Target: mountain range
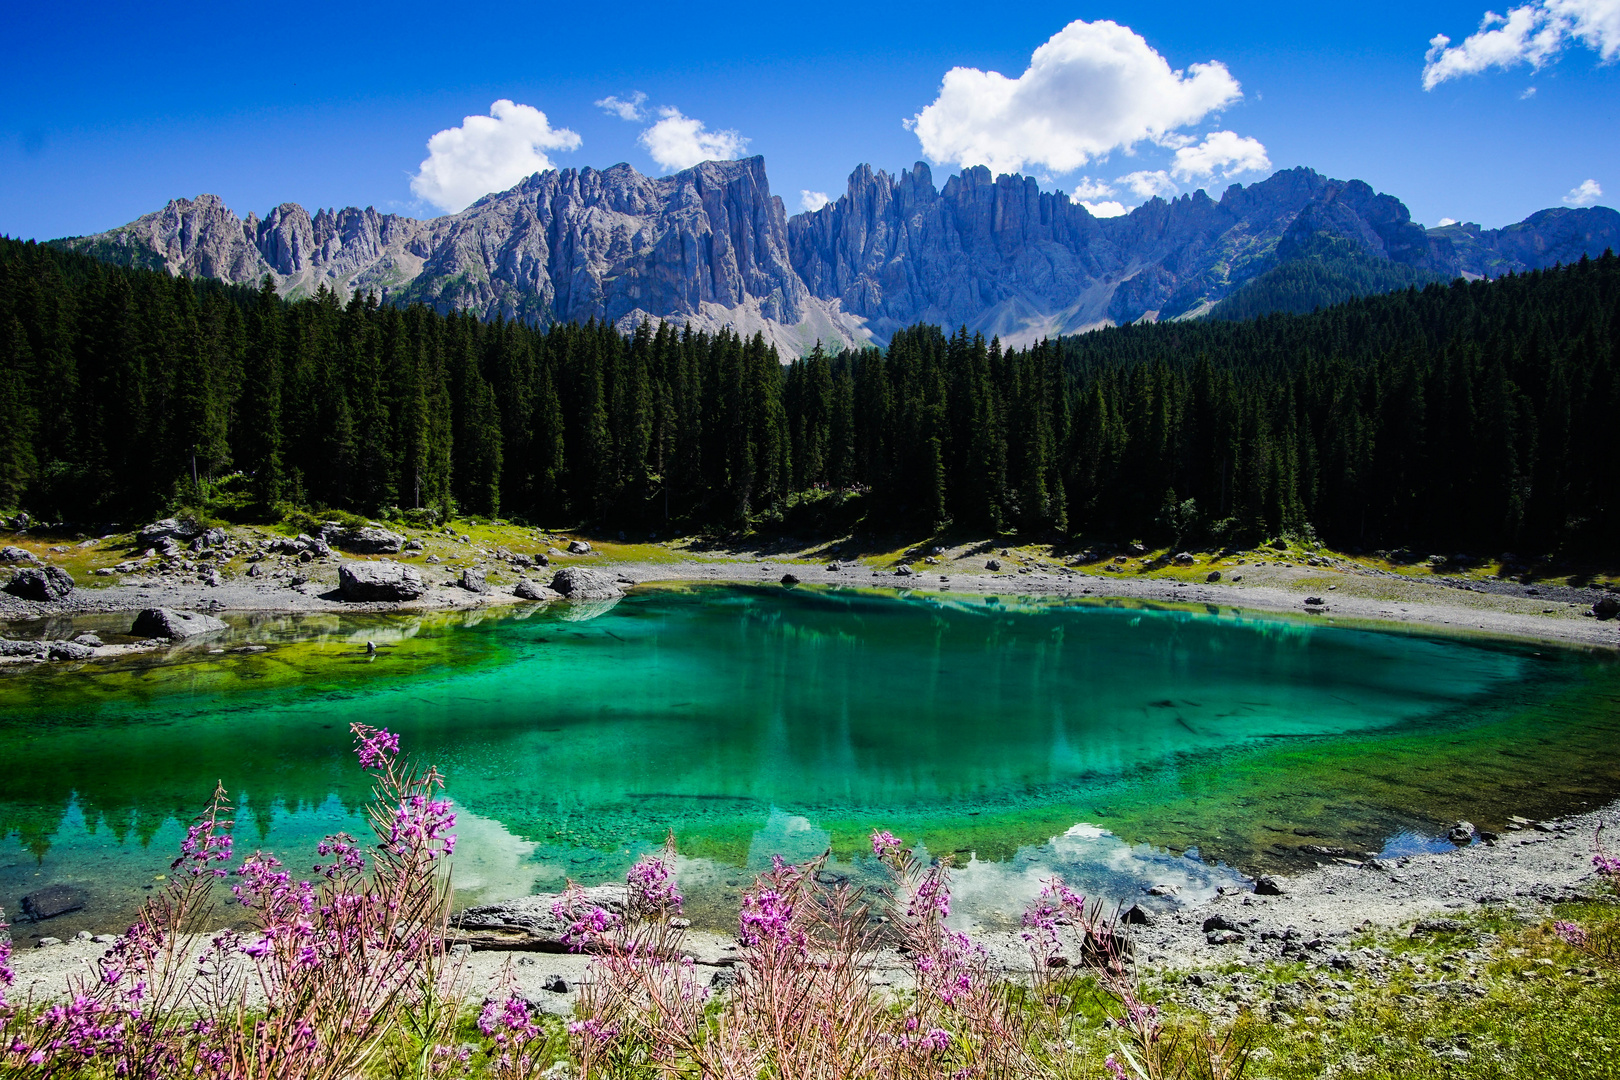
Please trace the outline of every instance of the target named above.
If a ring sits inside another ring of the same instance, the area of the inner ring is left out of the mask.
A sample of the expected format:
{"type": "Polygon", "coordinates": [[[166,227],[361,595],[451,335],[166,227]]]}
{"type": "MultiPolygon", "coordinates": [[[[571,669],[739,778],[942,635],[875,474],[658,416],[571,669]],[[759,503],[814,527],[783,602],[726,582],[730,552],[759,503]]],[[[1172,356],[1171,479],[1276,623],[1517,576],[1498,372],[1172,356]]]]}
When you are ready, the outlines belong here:
{"type": "Polygon", "coordinates": [[[1462,222],[1426,230],[1397,199],[1356,180],[1332,180],[1304,167],[1284,170],[1251,185],[1232,184],[1217,201],[1202,190],[1167,201],[1156,197],[1125,215],[1100,219],[1062,192],[1042,192],[1034,178],[969,168],[936,187],[927,164],[893,175],[862,165],[851,174],[845,194],[820,209],[790,217],[769,187],[763,157],[707,162],[665,177],[646,177],[629,165],[540,172],[455,214],[424,220],[354,208],[310,212],[293,202],[242,219],[213,194],[177,200],[120,228],[53,243],[115,262],[254,285],[269,273],[283,296],[375,291],[384,300],[528,321],[605,319],[627,329],[645,318],[766,336],[788,355],[803,353],[818,339],[830,346],[886,343],[895,330],[919,321],[980,331],[1013,345],[1117,323],[1203,316],[1248,283],[1244,311],[1253,312],[1257,279],[1295,260],[1318,259],[1325,243],[1379,272],[1356,280],[1404,283],[1497,276],[1568,263],[1620,246],[1620,213],[1608,208],[1550,208],[1499,230],[1462,222]]]}

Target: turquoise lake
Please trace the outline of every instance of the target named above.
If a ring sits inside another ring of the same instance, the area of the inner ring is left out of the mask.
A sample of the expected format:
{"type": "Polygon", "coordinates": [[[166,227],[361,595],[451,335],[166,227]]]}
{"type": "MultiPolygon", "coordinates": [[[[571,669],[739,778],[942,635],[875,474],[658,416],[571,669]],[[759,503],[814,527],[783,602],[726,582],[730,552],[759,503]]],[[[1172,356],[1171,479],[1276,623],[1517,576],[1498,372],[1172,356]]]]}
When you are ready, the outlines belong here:
{"type": "MultiPolygon", "coordinates": [[[[298,866],[323,832],[359,831],[366,783],[349,750],[351,721],[398,731],[407,754],[440,767],[461,815],[455,876],[466,903],[612,878],[673,828],[681,854],[680,873],[699,923],[726,925],[751,868],[832,848],[836,867],[861,875],[866,831],[883,826],[955,859],[962,919],[1000,925],[1053,873],[1115,900],[1167,881],[1194,895],[1241,881],[1241,873],[1306,865],[1306,843],[1371,853],[1429,847],[1455,816],[1499,828],[1509,813],[1548,813],[1611,798],[1620,788],[1620,666],[1604,655],[1516,643],[1347,627],[1221,609],[771,587],[642,588],[617,604],[533,607],[453,615],[236,618],[224,640],[113,663],[0,672],[0,905],[13,912],[21,894],[50,881],[83,883],[93,902],[40,933],[110,928],[164,875],[186,821],[221,780],[238,801],[237,849],[274,848],[298,866]]],[[[127,620],[88,616],[74,625],[111,634],[127,620]]]]}

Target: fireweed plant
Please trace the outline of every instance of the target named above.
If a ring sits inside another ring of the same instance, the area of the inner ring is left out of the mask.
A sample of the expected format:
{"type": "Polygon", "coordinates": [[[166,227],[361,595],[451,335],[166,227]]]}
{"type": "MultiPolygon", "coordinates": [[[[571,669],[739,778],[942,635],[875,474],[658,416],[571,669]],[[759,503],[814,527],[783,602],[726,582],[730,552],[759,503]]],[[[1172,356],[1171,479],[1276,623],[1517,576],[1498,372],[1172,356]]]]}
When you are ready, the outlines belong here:
{"type": "MultiPolygon", "coordinates": [[[[1562,919],[1554,924],[1554,933],[1569,946],[1613,970],[1620,970],[1620,936],[1612,930],[1596,930],[1562,919]]],[[[1611,890],[1620,894],[1620,856],[1610,852],[1603,842],[1603,826],[1599,825],[1594,836],[1595,853],[1592,861],[1596,873],[1601,880],[1607,882],[1611,890]]]]}
{"type": "MultiPolygon", "coordinates": [[[[1146,1080],[1187,1075],[1229,1080],[1242,1074],[1246,1058],[1231,1045],[1207,1039],[1165,1039],[1166,1025],[1137,992],[1127,945],[1117,921],[1055,879],[1023,920],[1036,976],[1028,988],[1007,980],[982,948],[946,925],[951,903],[947,862],[923,860],[889,832],[873,832],[872,851],[887,872],[886,884],[871,893],[825,871],[826,856],[795,866],[777,858],[745,894],[739,917],[740,957],[724,994],[714,998],[683,948],[680,893],[673,887],[673,837],[660,855],[645,857],[629,871],[623,903],[615,909],[590,903],[584,890],[572,884],[554,906],[570,948],[594,953],[592,974],[567,1035],[582,1077],[689,1076],[723,1080],[764,1077],[934,1080],[1073,1075],[1074,996],[1084,978],[1063,955],[1067,945],[1095,972],[1096,986],[1116,1004],[1119,1051],[1107,1064],[1111,1076],[1146,1080]],[[870,978],[884,950],[897,951],[909,969],[909,992],[880,994],[870,978]]],[[[481,1025],[491,1032],[511,1013],[514,1048],[522,1043],[525,1020],[515,994],[486,1008],[481,1025]]],[[[514,1061],[503,1077],[533,1076],[546,1051],[536,1037],[529,1061],[514,1061]]]]}
{"type": "MultiPolygon", "coordinates": [[[[167,888],[144,906],[133,926],[69,988],[68,1001],[39,1009],[13,1002],[0,1004],[0,1074],[19,1080],[85,1074],[133,1078],[197,1076],[285,1080],[334,1080],[366,1074],[386,1058],[395,1075],[433,1075],[451,1071],[459,1056],[446,1045],[431,1046],[411,1063],[383,1045],[405,1030],[447,1039],[453,1034],[456,972],[446,963],[445,934],[451,900],[449,879],[437,866],[454,849],[453,818],[436,769],[417,769],[400,760],[398,736],[363,725],[352,725],[357,755],[375,782],[368,814],[377,842],[364,847],[344,833],[324,839],[312,880],[295,881],[274,856],[257,851],[232,869],[230,803],[221,788],[191,826],[167,888]],[[225,880],[252,920],[252,930],[202,934],[214,887],[225,880]],[[422,1017],[444,1016],[447,996],[450,1016],[422,1030],[422,1017]]],[[[0,984],[10,984],[9,940],[0,954],[0,984]]]]}
{"type": "Polygon", "coordinates": [[[565,1026],[534,1014],[509,966],[473,1021],[483,1045],[462,1042],[466,981],[444,947],[452,894],[443,861],[454,849],[453,818],[439,772],[402,762],[396,734],[354,724],[358,761],[375,779],[368,817],[377,839],[366,847],[344,833],[324,839],[312,879],[296,881],[274,856],[258,851],[232,867],[230,803],[221,788],[189,829],[170,882],[60,1002],[41,1007],[6,1000],[13,980],[9,939],[0,920],[0,1075],[26,1079],[108,1075],[135,1080],[196,1076],[272,1080],[329,1080],[365,1076],[446,1078],[481,1073],[503,1080],[549,1077],[570,1057],[580,1078],[649,1077],[919,1080],[1094,1075],[1075,1055],[1082,996],[1102,994],[1118,1043],[1104,1065],[1111,1080],[1237,1080],[1247,1055],[1199,1030],[1183,1037],[1141,996],[1120,922],[1055,878],[1022,918],[1033,975],[1027,986],[1010,979],[981,946],[946,925],[952,908],[948,860],[928,861],[888,832],[873,832],[870,846],[886,877],[870,891],[826,870],[827,855],[798,865],[777,858],[744,894],[739,919],[740,960],[719,978],[700,975],[687,949],[672,833],[661,851],[639,859],[606,903],[572,882],[553,906],[568,948],[593,955],[576,1014],[565,1026]],[[224,881],[249,914],[252,930],[203,933],[213,889],[224,881]],[[873,971],[899,963],[909,970],[904,991],[874,986],[873,971]]]}

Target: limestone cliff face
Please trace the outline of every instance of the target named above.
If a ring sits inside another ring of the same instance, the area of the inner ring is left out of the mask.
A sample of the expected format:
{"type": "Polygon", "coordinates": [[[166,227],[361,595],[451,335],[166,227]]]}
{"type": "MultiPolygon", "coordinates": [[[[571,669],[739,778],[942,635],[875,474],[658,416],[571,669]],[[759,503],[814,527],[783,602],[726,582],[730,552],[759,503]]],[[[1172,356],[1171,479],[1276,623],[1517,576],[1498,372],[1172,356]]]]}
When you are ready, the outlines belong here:
{"type": "Polygon", "coordinates": [[[1335,181],[1304,168],[1285,170],[1251,186],[1233,185],[1217,201],[1201,191],[1169,201],[1154,199],[1124,216],[1099,220],[1061,192],[1042,192],[1034,179],[970,169],[936,187],[925,164],[893,176],[862,164],[851,174],[845,195],[816,212],[789,217],[770,190],[762,158],[706,163],[667,177],[647,178],[628,165],[539,173],[454,215],[424,221],[353,208],[309,212],[291,202],[243,221],[213,195],[178,200],[117,230],[62,242],[105,258],[250,284],[272,273],[283,296],[374,291],[383,299],[532,321],[599,319],[627,328],[647,317],[702,328],[762,332],[788,354],[803,352],[817,339],[834,346],[886,341],[896,329],[921,320],[998,334],[1011,345],[1112,323],[1195,316],[1323,233],[1347,239],[1372,256],[1445,275],[1494,276],[1568,262],[1620,245],[1620,214],[1606,208],[1546,210],[1498,231],[1465,224],[1426,231],[1398,200],[1359,181],[1335,181]]]}
{"type": "Polygon", "coordinates": [[[1032,179],[970,169],[935,189],[927,165],[893,177],[862,165],[851,175],[845,196],[819,210],[789,220],[792,262],[815,296],[839,300],[844,311],[860,316],[880,339],[918,319],[999,334],[1013,344],[1117,322],[1199,315],[1241,284],[1295,253],[1312,237],[1323,232],[1350,240],[1371,255],[1442,274],[1496,275],[1570,261],[1620,243],[1620,216],[1611,211],[1544,211],[1521,224],[1489,232],[1470,225],[1431,231],[1413,222],[1403,203],[1358,181],[1334,181],[1307,169],[1286,170],[1252,186],[1233,185],[1217,202],[1201,190],[1168,202],[1156,198],[1122,217],[1098,219],[1060,193],[1041,193],[1032,179]]]}

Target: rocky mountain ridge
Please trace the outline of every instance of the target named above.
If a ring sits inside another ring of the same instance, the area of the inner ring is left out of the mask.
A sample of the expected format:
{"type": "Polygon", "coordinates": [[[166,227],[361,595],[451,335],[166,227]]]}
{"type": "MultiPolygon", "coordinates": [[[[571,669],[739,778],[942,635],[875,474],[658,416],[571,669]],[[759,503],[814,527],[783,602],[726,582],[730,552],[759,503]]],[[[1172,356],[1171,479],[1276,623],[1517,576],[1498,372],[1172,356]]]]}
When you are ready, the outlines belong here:
{"type": "Polygon", "coordinates": [[[834,346],[884,342],[899,328],[921,320],[997,334],[1011,344],[1139,319],[1198,317],[1245,282],[1303,250],[1323,233],[1347,240],[1370,256],[1445,277],[1493,277],[1568,262],[1620,245],[1620,214],[1606,208],[1544,210],[1502,230],[1462,223],[1429,230],[1412,221],[1404,204],[1358,180],[1337,181],[1303,168],[1284,170],[1251,186],[1231,185],[1217,201],[1201,190],[1169,201],[1156,198],[1120,217],[1098,218],[1061,192],[1042,192],[1033,178],[969,168],[937,188],[925,163],[893,176],[863,164],[851,174],[845,194],[817,211],[789,217],[769,186],[762,157],[702,164],[667,177],[646,177],[628,165],[540,172],[453,215],[424,221],[355,207],[310,213],[293,202],[241,219],[214,195],[179,200],[116,230],[55,243],[114,261],[251,284],[272,273],[283,296],[374,291],[386,302],[424,302],[437,308],[532,321],[603,319],[627,328],[646,318],[766,336],[788,355],[803,352],[817,339],[834,346]]]}

